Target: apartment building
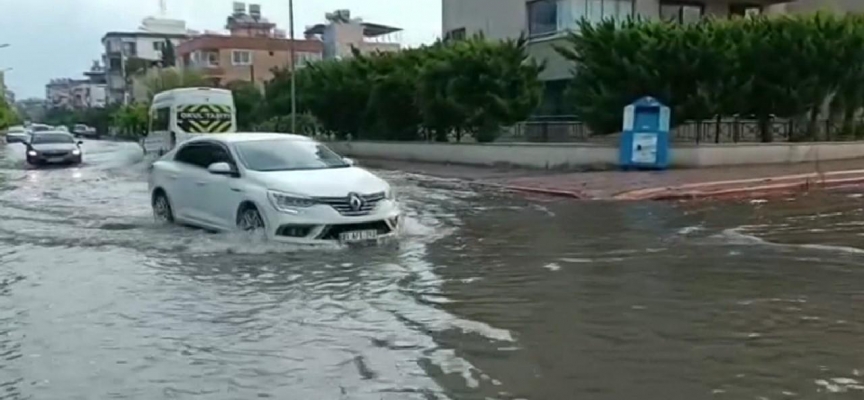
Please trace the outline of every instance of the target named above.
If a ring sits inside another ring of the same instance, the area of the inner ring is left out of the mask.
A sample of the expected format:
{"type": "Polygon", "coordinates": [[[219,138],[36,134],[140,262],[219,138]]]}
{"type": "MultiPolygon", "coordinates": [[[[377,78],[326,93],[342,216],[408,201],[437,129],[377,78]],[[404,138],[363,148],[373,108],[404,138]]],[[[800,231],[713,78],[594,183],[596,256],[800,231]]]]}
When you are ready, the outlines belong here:
{"type": "Polygon", "coordinates": [[[324,47],[323,59],[338,59],[349,58],[353,56],[353,49],[357,49],[362,54],[399,51],[401,47],[399,34],[403,29],[380,24],[365,22],[359,18],[352,18],[350,10],[341,9],[334,12],[325,14],[326,23],[317,24],[306,28],[304,34],[307,39],[321,41],[324,47]]]}
{"type": "Polygon", "coordinates": [[[684,23],[697,20],[707,15],[718,16],[744,16],[764,13],[773,14],[786,12],[786,0],[443,0],[442,36],[446,39],[458,39],[481,32],[489,39],[515,38],[525,33],[530,41],[528,51],[534,58],[547,61],[547,68],[540,77],[546,82],[545,97],[538,114],[557,114],[563,112],[562,95],[571,76],[570,64],[555,51],[555,46],[564,44],[566,33],[576,28],[576,21],[584,18],[590,21],[598,21],[608,18],[625,18],[629,16],[676,21],[684,23]]]}
{"type": "Polygon", "coordinates": [[[131,79],[127,76],[126,65],[130,59],[141,59],[155,63],[161,60],[166,41],[171,41],[175,47],[189,38],[191,32],[186,29],[185,21],[162,18],[148,17],[144,19],[137,31],[123,32],[107,32],[101,40],[104,48],[103,61],[106,67],[105,77],[107,85],[108,102],[112,104],[121,104],[130,100],[131,92],[131,79]]]}
{"type": "Polygon", "coordinates": [[[307,63],[322,60],[323,44],[317,40],[288,40],[283,30],[276,29],[276,24],[270,22],[262,16],[260,5],[250,3],[248,12],[244,3],[234,3],[233,13],[228,17],[226,27],[228,34],[206,32],[180,44],[176,49],[180,67],[200,70],[217,85],[224,85],[232,81],[253,81],[260,87],[273,77],[272,69],[296,65],[300,68],[307,63]],[[295,59],[291,58],[293,48],[295,59]]]}

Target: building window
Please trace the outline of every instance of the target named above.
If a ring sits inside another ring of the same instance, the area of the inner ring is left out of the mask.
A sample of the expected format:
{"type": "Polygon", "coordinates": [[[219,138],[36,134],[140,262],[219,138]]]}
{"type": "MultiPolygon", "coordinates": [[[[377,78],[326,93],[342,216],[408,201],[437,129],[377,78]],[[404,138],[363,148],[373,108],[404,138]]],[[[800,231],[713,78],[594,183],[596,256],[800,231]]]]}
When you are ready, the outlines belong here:
{"type": "Polygon", "coordinates": [[[123,55],[127,56],[128,57],[133,57],[137,56],[137,44],[134,42],[124,42],[123,45],[123,55]]]}
{"type": "Polygon", "coordinates": [[[445,40],[452,40],[454,41],[465,40],[467,35],[466,32],[466,28],[462,28],[454,29],[447,32],[445,36],[445,40]]]}
{"type": "Polygon", "coordinates": [[[553,34],[558,31],[558,1],[554,0],[535,0],[527,3],[528,27],[529,36],[541,36],[553,34]]]}
{"type": "Polygon", "coordinates": [[[760,15],[762,12],[762,7],[758,5],[748,4],[731,4],[729,7],[729,12],[730,16],[748,17],[760,15]]]}
{"type": "Polygon", "coordinates": [[[236,66],[245,66],[252,65],[252,55],[250,51],[246,51],[234,50],[232,53],[232,64],[236,66]]]}
{"type": "Polygon", "coordinates": [[[165,47],[165,42],[159,41],[157,41],[152,43],[153,45],[153,50],[159,52],[163,51],[163,50],[165,47]]]}
{"type": "Polygon", "coordinates": [[[702,4],[686,2],[670,1],[664,1],[660,3],[660,18],[665,21],[680,23],[693,23],[697,22],[702,18],[704,11],[704,7],[702,4]]]}
{"type": "Polygon", "coordinates": [[[528,3],[529,35],[533,37],[549,35],[563,31],[576,29],[579,21],[584,19],[590,22],[595,23],[610,19],[626,19],[634,14],[634,0],[539,0],[528,3]]]}

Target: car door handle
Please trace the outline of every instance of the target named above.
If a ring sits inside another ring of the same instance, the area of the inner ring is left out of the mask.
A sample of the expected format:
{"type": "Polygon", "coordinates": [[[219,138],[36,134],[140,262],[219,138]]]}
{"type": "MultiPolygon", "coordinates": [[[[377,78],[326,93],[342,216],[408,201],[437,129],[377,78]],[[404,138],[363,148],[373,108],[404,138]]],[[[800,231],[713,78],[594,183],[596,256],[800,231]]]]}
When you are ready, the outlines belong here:
{"type": "Polygon", "coordinates": [[[206,182],[204,181],[198,181],[196,182],[197,186],[205,186],[206,184],[206,182]]]}
{"type": "Polygon", "coordinates": [[[232,187],[231,186],[231,190],[235,192],[242,192],[242,190],[238,188],[232,187]]]}

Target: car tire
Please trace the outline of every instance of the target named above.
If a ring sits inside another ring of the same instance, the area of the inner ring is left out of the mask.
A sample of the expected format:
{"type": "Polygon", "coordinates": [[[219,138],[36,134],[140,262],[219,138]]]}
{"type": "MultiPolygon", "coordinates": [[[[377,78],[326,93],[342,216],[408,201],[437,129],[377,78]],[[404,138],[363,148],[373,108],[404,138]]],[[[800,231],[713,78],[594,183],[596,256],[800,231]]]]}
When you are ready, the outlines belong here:
{"type": "Polygon", "coordinates": [[[250,232],[260,232],[264,231],[266,227],[263,219],[257,208],[253,205],[246,205],[240,209],[237,215],[237,226],[241,231],[250,232]]]}
{"type": "Polygon", "coordinates": [[[166,194],[162,191],[158,191],[153,197],[152,204],[153,214],[155,221],[162,223],[173,223],[174,219],[173,210],[170,202],[166,194]]]}

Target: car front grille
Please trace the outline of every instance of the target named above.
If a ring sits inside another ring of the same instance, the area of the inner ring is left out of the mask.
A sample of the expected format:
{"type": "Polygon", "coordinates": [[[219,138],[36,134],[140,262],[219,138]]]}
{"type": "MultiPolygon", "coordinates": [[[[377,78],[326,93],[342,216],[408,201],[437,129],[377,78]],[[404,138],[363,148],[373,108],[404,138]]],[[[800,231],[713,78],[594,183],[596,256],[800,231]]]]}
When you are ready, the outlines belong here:
{"type": "Polygon", "coordinates": [[[369,230],[376,230],[379,235],[385,235],[391,233],[392,230],[385,220],[354,224],[348,224],[332,225],[326,226],[318,237],[321,240],[339,240],[341,234],[347,232],[369,230]]]}
{"type": "Polygon", "coordinates": [[[356,195],[362,200],[358,209],[351,201],[352,195],[341,197],[320,197],[314,198],[317,202],[331,206],[342,215],[347,216],[364,216],[370,214],[386,196],[384,192],[380,192],[367,195],[356,195]]]}
{"type": "Polygon", "coordinates": [[[44,151],[39,154],[46,157],[63,157],[67,156],[69,152],[67,151],[44,151]]]}

